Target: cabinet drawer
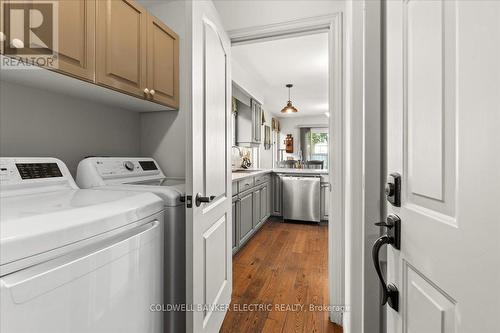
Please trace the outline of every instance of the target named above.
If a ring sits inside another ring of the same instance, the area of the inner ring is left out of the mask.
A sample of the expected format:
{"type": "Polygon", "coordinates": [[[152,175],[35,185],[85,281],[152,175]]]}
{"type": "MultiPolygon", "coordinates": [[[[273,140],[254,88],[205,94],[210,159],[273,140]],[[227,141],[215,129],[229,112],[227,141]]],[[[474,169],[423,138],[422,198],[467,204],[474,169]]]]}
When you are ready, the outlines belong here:
{"type": "Polygon", "coordinates": [[[240,193],[254,186],[254,178],[252,177],[250,177],[239,181],[238,184],[238,192],[240,193]]]}
{"type": "Polygon", "coordinates": [[[238,183],[236,182],[232,182],[232,194],[233,196],[237,194],[238,194],[238,183]]]}
{"type": "Polygon", "coordinates": [[[270,174],[266,174],[264,175],[256,176],[255,179],[255,185],[257,185],[265,183],[270,181],[271,180],[271,176],[270,174]]]}

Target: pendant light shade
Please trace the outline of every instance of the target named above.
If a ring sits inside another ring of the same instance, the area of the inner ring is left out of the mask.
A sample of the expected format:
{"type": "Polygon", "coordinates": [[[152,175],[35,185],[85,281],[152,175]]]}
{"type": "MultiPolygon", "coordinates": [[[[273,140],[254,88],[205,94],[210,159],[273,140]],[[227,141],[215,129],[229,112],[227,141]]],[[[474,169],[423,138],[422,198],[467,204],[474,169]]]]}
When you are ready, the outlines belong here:
{"type": "Polygon", "coordinates": [[[286,86],[289,90],[289,96],[287,104],[281,111],[281,113],[296,113],[298,112],[297,108],[294,107],[291,101],[290,94],[290,90],[293,86],[293,84],[287,84],[286,86]]]}

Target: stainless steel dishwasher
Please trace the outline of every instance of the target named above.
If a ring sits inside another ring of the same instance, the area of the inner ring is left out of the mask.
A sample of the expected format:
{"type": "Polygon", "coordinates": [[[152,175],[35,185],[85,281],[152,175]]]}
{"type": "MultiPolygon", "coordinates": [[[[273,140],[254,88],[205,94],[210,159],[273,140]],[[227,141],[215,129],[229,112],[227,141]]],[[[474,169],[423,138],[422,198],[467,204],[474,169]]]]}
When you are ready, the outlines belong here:
{"type": "Polygon", "coordinates": [[[283,193],[283,215],[284,219],[320,222],[320,176],[304,176],[282,175],[281,177],[283,193]]]}

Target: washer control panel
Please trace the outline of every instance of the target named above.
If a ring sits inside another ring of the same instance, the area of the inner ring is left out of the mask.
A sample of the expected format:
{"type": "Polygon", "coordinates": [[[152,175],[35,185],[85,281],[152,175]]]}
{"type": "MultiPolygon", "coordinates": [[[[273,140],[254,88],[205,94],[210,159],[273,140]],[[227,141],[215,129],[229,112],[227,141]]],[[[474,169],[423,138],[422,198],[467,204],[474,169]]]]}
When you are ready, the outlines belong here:
{"type": "Polygon", "coordinates": [[[95,158],[93,162],[97,171],[102,178],[135,177],[157,175],[161,173],[155,161],[147,158],[142,159],[138,158],[126,158],[122,159],[118,158],[95,158]]]}
{"type": "Polygon", "coordinates": [[[72,186],[74,183],[73,179],[64,163],[58,159],[52,158],[0,158],[0,181],[2,186],[9,185],[14,185],[18,184],[24,187],[28,184],[41,184],[48,185],[58,183],[68,183],[72,186]]]}

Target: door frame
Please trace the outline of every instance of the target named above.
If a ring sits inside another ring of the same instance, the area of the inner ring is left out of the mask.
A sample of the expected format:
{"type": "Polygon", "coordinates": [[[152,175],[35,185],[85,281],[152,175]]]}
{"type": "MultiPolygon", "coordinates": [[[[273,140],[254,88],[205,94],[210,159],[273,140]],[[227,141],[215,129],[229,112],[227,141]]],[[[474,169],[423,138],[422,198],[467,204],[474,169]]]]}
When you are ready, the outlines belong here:
{"type": "Polygon", "coordinates": [[[380,234],[380,229],[373,224],[383,219],[386,209],[384,191],[384,185],[386,176],[385,157],[385,127],[383,77],[384,42],[381,35],[383,30],[383,0],[347,0],[346,5],[346,82],[346,117],[349,124],[346,128],[350,132],[346,134],[346,150],[350,155],[346,157],[346,226],[346,254],[345,277],[349,284],[346,288],[346,303],[349,307],[344,319],[344,332],[385,332],[384,308],[380,305],[381,291],[372,260],[371,251],[374,241],[380,234]]]}
{"type": "Polygon", "coordinates": [[[339,325],[343,325],[343,314],[335,306],[343,306],[345,302],[345,227],[346,223],[345,208],[345,162],[346,152],[345,148],[347,127],[344,107],[345,83],[344,74],[345,70],[344,27],[342,12],[337,12],[332,14],[301,19],[285,22],[228,31],[232,46],[254,43],[258,41],[283,39],[295,36],[301,36],[327,32],[329,43],[329,114],[329,130],[330,134],[329,159],[330,189],[334,194],[330,196],[329,215],[328,244],[329,304],[334,306],[330,310],[330,320],[339,325]]]}

